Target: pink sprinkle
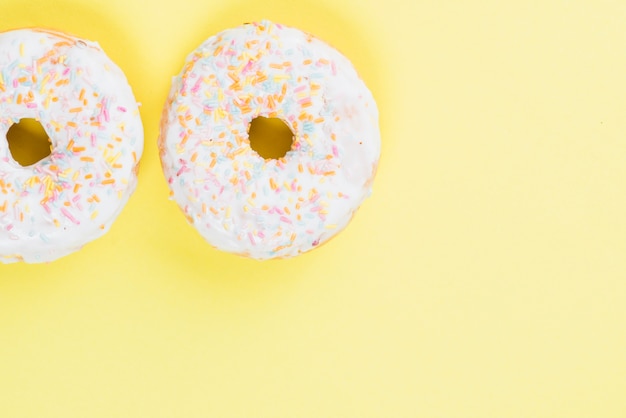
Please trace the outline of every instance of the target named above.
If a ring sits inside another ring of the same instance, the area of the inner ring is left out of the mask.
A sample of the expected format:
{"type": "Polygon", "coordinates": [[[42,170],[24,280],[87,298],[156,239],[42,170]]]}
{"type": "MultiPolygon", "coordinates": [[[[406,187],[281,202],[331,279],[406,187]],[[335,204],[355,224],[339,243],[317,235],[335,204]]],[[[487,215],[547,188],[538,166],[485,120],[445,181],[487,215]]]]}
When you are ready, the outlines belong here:
{"type": "Polygon", "coordinates": [[[265,234],[261,231],[258,231],[257,235],[262,239],[265,238],[265,234]]]}
{"type": "Polygon", "coordinates": [[[18,86],[18,81],[19,80],[15,79],[13,81],[13,88],[17,88],[18,86]]]}
{"type": "Polygon", "coordinates": [[[36,104],[31,102],[29,103],[27,103],[26,106],[28,108],[36,108],[36,104]]]}
{"type": "Polygon", "coordinates": [[[339,156],[338,150],[336,145],[333,145],[332,148],[333,155],[336,157],[340,157],[339,156]]]}
{"type": "Polygon", "coordinates": [[[280,220],[285,223],[292,224],[291,220],[288,218],[284,216],[282,216],[281,215],[280,220]]]}
{"type": "Polygon", "coordinates": [[[81,196],[82,195],[78,194],[71,200],[74,202],[78,202],[76,201],[80,200],[81,196]]]}
{"type": "Polygon", "coordinates": [[[91,133],[91,140],[92,146],[96,147],[96,137],[95,133],[91,133]]]}
{"type": "Polygon", "coordinates": [[[110,121],[109,118],[108,110],[105,108],[103,112],[103,115],[106,122],[109,122],[110,121]]]}
{"type": "Polygon", "coordinates": [[[305,97],[301,99],[298,102],[298,104],[302,105],[303,104],[308,103],[312,102],[311,101],[310,97],[305,97]]]}
{"type": "Polygon", "coordinates": [[[125,113],[126,111],[127,113],[127,109],[125,107],[119,106],[118,105],[117,110],[118,110],[125,113]]]}
{"type": "Polygon", "coordinates": [[[293,90],[295,91],[293,92],[297,93],[303,91],[306,87],[305,85],[302,85],[293,90]]]}
{"type": "Polygon", "coordinates": [[[331,64],[332,74],[335,75],[337,74],[337,70],[336,65],[334,61],[331,61],[331,64]]]}
{"type": "Polygon", "coordinates": [[[52,213],[51,212],[50,208],[45,204],[42,204],[43,207],[48,214],[52,213]]]}
{"type": "Polygon", "coordinates": [[[255,245],[256,244],[253,236],[251,232],[248,232],[248,237],[252,245],[255,245]]]}
{"type": "Polygon", "coordinates": [[[63,76],[67,76],[68,73],[69,75],[70,69],[69,67],[65,69],[62,74],[63,76]]]}
{"type": "Polygon", "coordinates": [[[253,64],[252,61],[248,61],[248,62],[244,68],[242,69],[242,73],[246,73],[247,72],[251,69],[253,64]]]}
{"type": "Polygon", "coordinates": [[[200,88],[202,80],[203,79],[199,78],[198,79],[195,83],[191,90],[191,92],[195,94],[196,93],[200,90],[200,88]]]}
{"type": "Polygon", "coordinates": [[[80,224],[80,223],[77,219],[72,216],[70,212],[63,207],[61,209],[62,214],[72,222],[75,224],[80,224]]]}
{"type": "Polygon", "coordinates": [[[11,231],[12,230],[14,226],[13,224],[10,224],[6,226],[6,230],[9,231],[11,231]]]}

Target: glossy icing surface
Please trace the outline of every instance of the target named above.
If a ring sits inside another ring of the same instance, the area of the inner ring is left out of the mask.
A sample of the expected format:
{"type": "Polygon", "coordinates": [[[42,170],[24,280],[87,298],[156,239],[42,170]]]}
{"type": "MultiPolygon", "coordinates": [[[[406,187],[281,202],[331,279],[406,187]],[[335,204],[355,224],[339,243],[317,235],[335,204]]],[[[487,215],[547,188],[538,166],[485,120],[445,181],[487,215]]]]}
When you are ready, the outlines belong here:
{"type": "Polygon", "coordinates": [[[224,31],[210,38],[188,56],[182,72],[175,78],[163,113],[159,143],[163,168],[173,197],[188,219],[209,243],[219,249],[258,259],[291,257],[312,249],[331,238],[346,226],[363,200],[369,196],[380,153],[380,142],[377,107],[371,94],[347,58],[321,40],[296,29],[264,21],[224,31]],[[293,147],[282,159],[264,159],[251,149],[248,134],[250,122],[259,116],[283,119],[294,134],[293,147]]]}
{"type": "Polygon", "coordinates": [[[35,262],[51,261],[75,251],[107,231],[136,187],[138,163],[143,150],[143,130],[137,104],[124,74],[106,55],[97,43],[79,39],[62,33],[39,29],[23,29],[0,33],[0,261],[5,263],[18,261],[35,262]],[[23,167],[12,158],[5,136],[11,125],[24,118],[36,118],[44,128],[52,144],[51,154],[34,165],[23,167]]]}

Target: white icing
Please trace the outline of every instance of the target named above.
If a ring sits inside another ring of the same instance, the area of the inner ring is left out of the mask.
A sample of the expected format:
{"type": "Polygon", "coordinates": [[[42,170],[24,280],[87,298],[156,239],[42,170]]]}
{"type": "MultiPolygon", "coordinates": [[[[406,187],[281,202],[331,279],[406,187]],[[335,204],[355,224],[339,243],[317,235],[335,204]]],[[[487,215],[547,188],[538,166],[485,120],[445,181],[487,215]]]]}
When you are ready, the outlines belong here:
{"type": "Polygon", "coordinates": [[[121,211],[137,184],[136,171],[143,148],[143,130],[136,101],[123,73],[106,55],[97,43],[79,39],[62,33],[36,29],[24,29],[0,33],[0,261],[5,263],[19,261],[34,263],[51,261],[71,253],[104,234],[121,211]],[[52,154],[31,166],[23,167],[12,158],[5,136],[11,125],[24,118],[38,119],[51,140],[52,154]]]}
{"type": "Polygon", "coordinates": [[[327,241],[346,226],[359,206],[370,193],[380,153],[380,142],[377,107],[371,94],[347,58],[321,40],[295,29],[265,21],[227,30],[210,38],[188,56],[182,71],[175,79],[163,113],[159,143],[163,169],[174,199],[192,224],[209,243],[219,249],[259,259],[290,257],[307,251],[327,241]],[[281,118],[295,134],[293,146],[284,158],[265,160],[251,149],[247,133],[251,120],[259,116],[281,118]]]}

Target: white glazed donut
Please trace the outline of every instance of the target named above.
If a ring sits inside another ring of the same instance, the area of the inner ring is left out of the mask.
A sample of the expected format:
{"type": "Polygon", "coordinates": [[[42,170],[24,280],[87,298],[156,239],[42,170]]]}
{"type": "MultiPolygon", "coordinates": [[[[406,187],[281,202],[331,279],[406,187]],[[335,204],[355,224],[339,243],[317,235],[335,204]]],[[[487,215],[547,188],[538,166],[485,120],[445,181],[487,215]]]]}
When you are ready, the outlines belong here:
{"type": "Polygon", "coordinates": [[[137,104],[124,74],[105,54],[97,43],[82,40],[62,33],[39,29],[22,29],[0,33],[0,261],[6,263],[21,261],[34,263],[51,261],[75,251],[107,231],[136,187],[138,163],[143,149],[143,131],[137,104]],[[35,164],[23,167],[12,158],[6,138],[9,127],[23,118],[33,118],[39,121],[50,138],[52,154],[35,164]]]}
{"type": "Polygon", "coordinates": [[[163,169],[173,197],[191,223],[210,244],[219,249],[258,259],[291,257],[312,249],[331,238],[346,226],[359,206],[370,193],[380,154],[380,139],[377,107],[371,94],[347,58],[321,40],[293,28],[263,21],[224,31],[210,38],[188,56],[182,71],[175,79],[162,116],[159,144],[163,169]],[[291,149],[282,159],[264,159],[250,147],[248,132],[250,121],[259,116],[282,119],[295,135],[291,149]]]}

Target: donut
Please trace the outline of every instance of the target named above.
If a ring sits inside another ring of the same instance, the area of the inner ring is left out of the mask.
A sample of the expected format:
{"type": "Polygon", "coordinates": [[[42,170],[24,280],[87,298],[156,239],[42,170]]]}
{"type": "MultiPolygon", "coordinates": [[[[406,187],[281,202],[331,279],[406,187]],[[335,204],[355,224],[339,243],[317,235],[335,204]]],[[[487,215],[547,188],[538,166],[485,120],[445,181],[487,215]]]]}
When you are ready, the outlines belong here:
{"type": "Polygon", "coordinates": [[[21,261],[32,263],[52,261],[73,252],[107,232],[136,187],[138,163],[143,149],[143,130],[137,104],[123,72],[110,60],[97,43],[84,40],[59,32],[34,28],[16,30],[0,33],[0,262],[7,263],[21,261]],[[22,166],[12,156],[6,138],[9,127],[25,118],[38,120],[48,136],[51,146],[50,155],[32,165],[22,166]]]}
{"type": "Polygon", "coordinates": [[[162,114],[159,142],[160,158],[170,193],[188,220],[209,244],[218,249],[256,259],[289,258],[308,251],[328,241],[347,225],[360,205],[370,194],[380,155],[380,138],[377,107],[372,95],[347,58],[323,41],[297,29],[266,21],[261,21],[222,31],[204,42],[188,56],[179,75],[175,77],[162,114]],[[281,119],[293,133],[292,146],[283,158],[264,158],[251,148],[248,132],[251,122],[258,117],[281,119]]]}

